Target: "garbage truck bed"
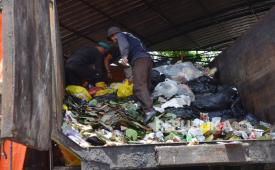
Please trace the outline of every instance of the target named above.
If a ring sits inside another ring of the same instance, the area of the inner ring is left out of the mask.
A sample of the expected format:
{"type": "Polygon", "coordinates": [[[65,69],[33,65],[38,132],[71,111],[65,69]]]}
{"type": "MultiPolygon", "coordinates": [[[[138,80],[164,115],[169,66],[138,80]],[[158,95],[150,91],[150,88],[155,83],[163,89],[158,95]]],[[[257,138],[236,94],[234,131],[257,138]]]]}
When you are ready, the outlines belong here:
{"type": "Polygon", "coordinates": [[[95,147],[85,149],[76,144],[60,132],[53,138],[61,144],[71,149],[82,161],[81,169],[89,169],[93,168],[106,169],[138,169],[155,168],[177,166],[187,166],[210,165],[233,165],[264,163],[274,163],[275,159],[275,141],[265,141],[249,140],[236,142],[228,141],[203,143],[199,145],[187,146],[186,143],[158,144],[134,145],[135,144],[117,146],[95,147]]]}

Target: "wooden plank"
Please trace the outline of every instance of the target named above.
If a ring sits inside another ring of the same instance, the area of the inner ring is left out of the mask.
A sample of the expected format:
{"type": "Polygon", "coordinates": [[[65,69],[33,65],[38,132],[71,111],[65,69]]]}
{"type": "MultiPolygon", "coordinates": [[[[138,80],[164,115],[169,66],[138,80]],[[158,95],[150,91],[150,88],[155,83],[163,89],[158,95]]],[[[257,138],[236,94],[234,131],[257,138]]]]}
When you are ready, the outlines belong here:
{"type": "Polygon", "coordinates": [[[53,55],[52,66],[53,66],[52,73],[53,81],[52,79],[53,100],[52,98],[53,104],[53,114],[52,119],[53,131],[51,132],[55,133],[61,126],[63,118],[62,112],[62,108],[64,95],[64,86],[65,82],[64,77],[64,63],[63,59],[61,42],[59,30],[59,25],[57,9],[55,0],[51,0],[50,3],[49,13],[50,15],[51,40],[52,46],[53,55]]]}
{"type": "Polygon", "coordinates": [[[9,138],[20,143],[26,144],[27,146],[42,150],[48,150],[50,142],[50,116],[52,112],[52,52],[49,22],[49,0],[40,1],[34,0],[16,1],[18,0],[11,0],[7,1],[3,1],[4,5],[3,16],[3,25],[4,53],[4,69],[3,100],[5,104],[2,108],[3,117],[2,138],[9,138]]]}
{"type": "Polygon", "coordinates": [[[248,111],[256,114],[260,118],[275,123],[275,116],[274,112],[275,106],[275,87],[274,89],[275,81],[275,37],[270,35],[275,35],[275,8],[273,8],[266,16],[242,37],[235,42],[229,49],[224,52],[215,60],[213,65],[217,66],[219,70],[219,77],[222,82],[228,84],[235,85],[238,87],[243,103],[244,101],[245,106],[248,111]]]}

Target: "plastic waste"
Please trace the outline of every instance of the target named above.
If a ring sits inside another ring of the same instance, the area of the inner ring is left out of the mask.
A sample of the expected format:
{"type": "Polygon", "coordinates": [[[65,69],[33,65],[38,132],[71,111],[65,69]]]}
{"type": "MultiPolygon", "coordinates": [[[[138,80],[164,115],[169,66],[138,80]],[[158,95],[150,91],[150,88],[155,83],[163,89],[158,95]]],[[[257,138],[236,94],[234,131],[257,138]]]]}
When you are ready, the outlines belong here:
{"type": "Polygon", "coordinates": [[[162,130],[164,133],[168,133],[172,132],[176,130],[176,129],[177,128],[170,123],[166,122],[162,124],[162,130]]]}
{"type": "Polygon", "coordinates": [[[143,139],[143,140],[147,141],[148,140],[154,140],[155,136],[155,133],[148,133],[150,134],[146,134],[143,139]]]}
{"type": "Polygon", "coordinates": [[[107,88],[107,84],[104,82],[98,82],[94,85],[97,87],[101,87],[99,88],[106,89],[107,88]]]}
{"type": "Polygon", "coordinates": [[[213,126],[214,125],[210,122],[204,122],[200,127],[200,129],[203,134],[208,136],[210,133],[211,129],[213,126]]]}
{"type": "Polygon", "coordinates": [[[210,94],[204,95],[196,96],[196,100],[192,103],[193,106],[202,111],[207,111],[224,110],[230,108],[233,98],[237,95],[237,91],[234,89],[230,87],[226,87],[214,94],[210,94]]]}
{"type": "Polygon", "coordinates": [[[191,124],[195,127],[199,127],[205,122],[197,118],[195,119],[194,119],[192,123],[194,124],[191,124]]]}
{"type": "Polygon", "coordinates": [[[98,103],[96,99],[92,99],[88,104],[88,106],[93,107],[95,107],[97,104],[98,103]]]}
{"type": "Polygon", "coordinates": [[[147,125],[155,132],[161,131],[162,127],[162,125],[164,122],[157,117],[155,117],[153,121],[147,125]]]}
{"type": "Polygon", "coordinates": [[[220,124],[221,120],[221,117],[213,117],[211,121],[214,127],[216,127],[220,124]]]}
{"type": "Polygon", "coordinates": [[[112,93],[113,94],[108,94],[101,96],[95,96],[94,99],[95,99],[99,102],[112,101],[117,100],[118,99],[117,95],[112,93]]]}
{"type": "Polygon", "coordinates": [[[193,93],[190,88],[186,85],[182,84],[179,84],[175,81],[168,79],[165,80],[165,81],[158,84],[155,89],[153,93],[153,97],[156,97],[163,96],[168,99],[169,99],[174,96],[177,95],[177,96],[184,95],[189,97],[191,101],[194,101],[195,99],[195,97],[193,93]]]}
{"type": "Polygon", "coordinates": [[[189,81],[199,77],[203,75],[203,72],[199,70],[190,62],[183,62],[185,63],[180,63],[172,65],[166,65],[155,68],[153,69],[158,71],[161,73],[165,74],[167,77],[180,82],[189,81]]]}
{"type": "Polygon", "coordinates": [[[192,127],[191,127],[188,132],[187,135],[187,142],[190,142],[194,140],[195,137],[199,142],[201,142],[205,141],[205,138],[200,128],[192,127]]]}
{"type": "Polygon", "coordinates": [[[115,92],[113,89],[103,89],[105,90],[100,90],[96,92],[95,96],[103,96],[109,94],[111,94],[115,92]]]}
{"type": "Polygon", "coordinates": [[[160,83],[156,86],[154,91],[153,94],[154,97],[163,96],[169,99],[173,96],[177,94],[178,90],[178,87],[177,82],[169,79],[164,80],[166,81],[160,83]]]}
{"type": "Polygon", "coordinates": [[[252,132],[255,132],[256,138],[259,138],[263,136],[264,132],[264,130],[260,129],[253,129],[252,132]]]}
{"type": "Polygon", "coordinates": [[[156,138],[159,142],[163,142],[164,140],[164,134],[160,131],[159,131],[155,133],[155,140],[156,138]]]}
{"type": "Polygon", "coordinates": [[[252,123],[252,125],[258,124],[259,122],[258,118],[254,115],[250,113],[248,113],[247,115],[246,113],[245,120],[247,120],[247,121],[252,123]]]}
{"type": "Polygon", "coordinates": [[[233,132],[233,129],[229,121],[228,120],[224,122],[223,127],[224,125],[223,129],[225,133],[228,133],[233,132]]]}
{"type": "Polygon", "coordinates": [[[124,80],[126,81],[120,86],[119,87],[117,92],[117,96],[120,98],[125,98],[130,96],[133,95],[133,84],[130,84],[128,80],[124,80]]]}
{"type": "Polygon", "coordinates": [[[195,100],[195,96],[191,89],[186,85],[184,84],[179,84],[178,87],[178,93],[177,91],[178,95],[184,95],[190,97],[190,100],[193,101],[195,100]]]}
{"type": "Polygon", "coordinates": [[[192,119],[199,118],[199,112],[195,110],[188,106],[184,106],[180,108],[173,108],[175,107],[167,108],[166,107],[165,112],[168,113],[172,113],[176,115],[176,116],[186,120],[187,119],[191,120],[192,119]]]}
{"type": "Polygon", "coordinates": [[[220,117],[223,119],[221,120],[226,120],[234,118],[233,113],[231,109],[227,109],[225,110],[215,111],[207,112],[210,119],[212,119],[214,117],[220,117]]]}
{"type": "Polygon", "coordinates": [[[162,107],[160,108],[164,109],[169,107],[173,107],[178,108],[185,106],[185,105],[190,106],[192,100],[189,96],[181,95],[179,96],[178,96],[174,98],[173,98],[160,106],[162,107]]]}
{"type": "Polygon", "coordinates": [[[91,145],[83,139],[81,135],[75,130],[67,124],[64,124],[63,122],[62,128],[62,132],[69,138],[80,146],[84,148],[89,147],[91,147],[91,145]]]}
{"type": "Polygon", "coordinates": [[[118,90],[118,88],[122,85],[124,84],[122,83],[111,83],[110,86],[112,89],[117,90],[118,90]]]}
{"type": "Polygon", "coordinates": [[[93,136],[89,137],[85,140],[88,142],[92,145],[95,146],[102,146],[106,144],[106,142],[105,141],[100,139],[96,136],[93,136]]]}
{"type": "Polygon", "coordinates": [[[99,87],[93,87],[89,89],[89,93],[92,97],[93,96],[99,91],[104,89],[100,87],[99,87]]]}
{"type": "Polygon", "coordinates": [[[187,82],[188,85],[192,90],[195,94],[213,93],[215,93],[217,92],[217,83],[214,79],[207,76],[203,76],[198,78],[197,78],[191,81],[187,82]]]}
{"type": "Polygon", "coordinates": [[[208,122],[209,120],[209,118],[208,113],[200,113],[200,119],[204,121],[204,122],[208,122]]]}
{"type": "Polygon", "coordinates": [[[170,134],[163,139],[166,141],[181,142],[181,138],[177,133],[173,132],[170,132],[172,133],[168,133],[170,134]]]}
{"type": "Polygon", "coordinates": [[[160,73],[160,72],[156,70],[152,70],[151,75],[151,81],[153,88],[159,84],[161,82],[165,81],[166,77],[165,75],[160,73]]]}
{"type": "Polygon", "coordinates": [[[75,96],[81,99],[88,101],[90,101],[92,98],[88,91],[83,87],[82,86],[70,85],[66,87],[66,91],[67,93],[75,96]]]}

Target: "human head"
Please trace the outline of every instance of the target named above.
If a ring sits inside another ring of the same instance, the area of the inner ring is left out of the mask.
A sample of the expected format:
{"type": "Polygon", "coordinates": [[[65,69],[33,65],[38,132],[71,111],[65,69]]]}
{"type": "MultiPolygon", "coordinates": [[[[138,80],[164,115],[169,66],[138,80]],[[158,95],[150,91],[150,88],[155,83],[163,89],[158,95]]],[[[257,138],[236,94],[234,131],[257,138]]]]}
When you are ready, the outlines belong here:
{"type": "Polygon", "coordinates": [[[117,41],[116,36],[115,35],[120,32],[122,32],[120,29],[120,28],[113,26],[109,28],[107,34],[107,38],[113,42],[114,43],[118,42],[117,41]]]}
{"type": "Polygon", "coordinates": [[[107,51],[109,51],[111,48],[111,46],[107,43],[103,41],[99,41],[98,44],[101,48],[102,47],[107,51]]]}

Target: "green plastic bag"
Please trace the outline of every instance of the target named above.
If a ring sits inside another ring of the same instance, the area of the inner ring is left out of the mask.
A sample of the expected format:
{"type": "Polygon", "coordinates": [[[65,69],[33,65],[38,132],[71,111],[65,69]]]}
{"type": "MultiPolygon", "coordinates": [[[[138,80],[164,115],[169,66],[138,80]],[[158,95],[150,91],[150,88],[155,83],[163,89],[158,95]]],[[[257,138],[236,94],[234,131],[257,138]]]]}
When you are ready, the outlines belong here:
{"type": "Polygon", "coordinates": [[[130,96],[133,95],[133,84],[130,84],[128,80],[125,80],[125,81],[122,85],[118,87],[117,96],[120,98],[125,98],[130,96]]]}
{"type": "Polygon", "coordinates": [[[84,87],[75,85],[70,85],[66,87],[66,91],[67,93],[75,96],[84,100],[89,101],[92,99],[91,95],[89,93],[84,87]]]}

